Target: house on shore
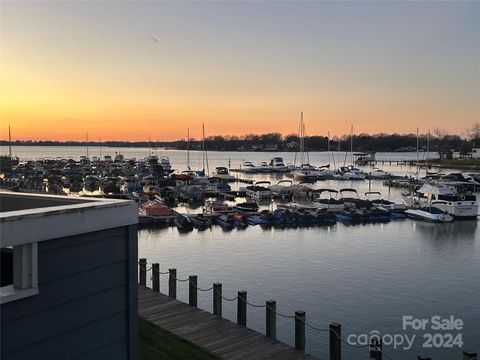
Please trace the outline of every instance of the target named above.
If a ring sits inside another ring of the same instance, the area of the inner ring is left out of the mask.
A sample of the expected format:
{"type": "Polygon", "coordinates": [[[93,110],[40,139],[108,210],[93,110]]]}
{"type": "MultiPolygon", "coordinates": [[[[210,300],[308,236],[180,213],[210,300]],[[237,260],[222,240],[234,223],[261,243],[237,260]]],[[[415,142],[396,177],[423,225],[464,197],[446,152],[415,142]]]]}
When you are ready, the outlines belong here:
{"type": "Polygon", "coordinates": [[[1,278],[0,298],[1,304],[1,360],[31,359],[42,360],[63,359],[138,359],[138,345],[137,250],[137,207],[134,202],[121,200],[78,198],[35,194],[0,192],[1,278]]]}

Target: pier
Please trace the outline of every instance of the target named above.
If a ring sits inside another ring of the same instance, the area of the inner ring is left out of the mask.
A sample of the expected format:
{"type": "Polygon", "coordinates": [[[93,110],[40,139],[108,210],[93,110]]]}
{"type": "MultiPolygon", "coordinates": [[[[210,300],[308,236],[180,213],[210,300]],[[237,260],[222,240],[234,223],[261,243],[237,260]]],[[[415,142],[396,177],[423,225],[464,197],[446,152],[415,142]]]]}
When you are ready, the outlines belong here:
{"type": "MultiPolygon", "coordinates": [[[[138,290],[138,304],[140,317],[188,341],[222,359],[232,360],[237,359],[262,360],[274,359],[287,360],[305,359],[314,360],[318,358],[305,353],[306,335],[306,327],[317,332],[327,332],[329,339],[329,360],[342,360],[342,346],[349,346],[359,351],[354,359],[393,360],[395,355],[384,350],[381,338],[371,337],[368,344],[350,344],[342,334],[341,324],[333,322],[326,326],[319,327],[311,324],[307,319],[305,311],[299,310],[292,314],[283,314],[277,310],[276,301],[268,300],[263,304],[254,304],[248,301],[247,292],[243,290],[238,291],[235,297],[227,297],[222,294],[222,283],[215,283],[209,288],[198,288],[198,275],[192,275],[184,279],[177,278],[177,269],[171,268],[162,272],[158,263],[154,263],[149,267],[145,258],[140,258],[138,264],[139,285],[138,290]],[[294,348],[277,340],[276,332],[277,317],[291,319],[294,327],[294,348]],[[265,335],[247,327],[247,307],[265,308],[265,335]],[[237,302],[237,323],[222,318],[222,301],[237,302]],[[212,292],[212,314],[197,307],[199,291],[207,293],[212,292]],[[188,288],[188,304],[177,299],[177,283],[184,283],[188,288]],[[168,276],[168,295],[160,293],[160,278],[163,274],[168,276]],[[147,275],[151,271],[151,288],[147,287],[147,275]]],[[[470,350],[459,351],[459,360],[477,360],[477,352],[470,350]]],[[[434,360],[430,356],[418,355],[416,360],[434,360]]]]}

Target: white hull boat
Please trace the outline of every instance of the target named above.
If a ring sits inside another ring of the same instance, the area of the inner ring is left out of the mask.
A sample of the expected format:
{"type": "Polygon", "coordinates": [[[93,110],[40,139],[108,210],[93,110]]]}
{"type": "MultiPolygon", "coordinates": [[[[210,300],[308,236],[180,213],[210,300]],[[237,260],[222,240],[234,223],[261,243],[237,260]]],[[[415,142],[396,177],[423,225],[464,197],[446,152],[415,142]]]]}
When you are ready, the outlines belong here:
{"type": "Polygon", "coordinates": [[[405,212],[406,215],[412,218],[426,221],[437,222],[451,222],[454,220],[453,216],[434,207],[425,207],[423,208],[408,209],[405,212]]]}

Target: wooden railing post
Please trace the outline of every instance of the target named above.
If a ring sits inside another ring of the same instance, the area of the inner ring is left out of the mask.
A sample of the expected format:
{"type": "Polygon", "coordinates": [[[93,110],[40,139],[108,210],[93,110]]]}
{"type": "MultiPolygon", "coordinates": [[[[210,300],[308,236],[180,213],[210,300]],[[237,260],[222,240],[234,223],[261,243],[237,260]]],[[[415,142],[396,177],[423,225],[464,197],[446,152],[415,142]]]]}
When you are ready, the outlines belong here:
{"type": "Polygon", "coordinates": [[[159,263],[155,263],[153,264],[152,265],[152,290],[156,292],[160,292],[160,268],[159,263]]]}
{"type": "Polygon", "coordinates": [[[176,294],[177,286],[176,282],[177,274],[177,270],[174,268],[170,268],[169,271],[169,291],[168,293],[169,297],[176,298],[176,294]]]}
{"type": "Polygon", "coordinates": [[[213,314],[222,317],[222,284],[220,283],[214,283],[213,286],[213,314]]]}
{"type": "Polygon", "coordinates": [[[330,360],[341,360],[341,324],[336,323],[333,323],[329,324],[329,336],[330,356],[330,360]]]}
{"type": "Polygon", "coordinates": [[[381,341],[375,338],[374,337],[371,341],[370,346],[370,359],[373,360],[382,360],[382,345],[381,341]]]}
{"type": "Polygon", "coordinates": [[[196,307],[197,307],[197,298],[198,300],[197,291],[197,275],[190,275],[189,278],[189,305],[196,307]]]}
{"type": "Polygon", "coordinates": [[[295,311],[295,349],[303,351],[305,350],[305,322],[306,316],[304,311],[295,311]]]}
{"type": "Polygon", "coordinates": [[[140,285],[146,286],[146,278],[147,260],[146,258],[143,258],[139,259],[139,281],[140,285]]]}
{"type": "Polygon", "coordinates": [[[237,299],[237,324],[242,326],[246,326],[247,322],[247,292],[244,290],[239,290],[237,294],[238,298],[237,299]]]}
{"type": "Polygon", "coordinates": [[[431,357],[423,355],[417,355],[417,360],[432,360],[431,357]]]}
{"type": "Polygon", "coordinates": [[[266,336],[271,338],[275,340],[276,338],[276,301],[272,300],[268,300],[267,302],[266,300],[266,336]]]}
{"type": "Polygon", "coordinates": [[[463,360],[477,360],[478,356],[476,352],[466,350],[468,351],[463,351],[463,360]]]}

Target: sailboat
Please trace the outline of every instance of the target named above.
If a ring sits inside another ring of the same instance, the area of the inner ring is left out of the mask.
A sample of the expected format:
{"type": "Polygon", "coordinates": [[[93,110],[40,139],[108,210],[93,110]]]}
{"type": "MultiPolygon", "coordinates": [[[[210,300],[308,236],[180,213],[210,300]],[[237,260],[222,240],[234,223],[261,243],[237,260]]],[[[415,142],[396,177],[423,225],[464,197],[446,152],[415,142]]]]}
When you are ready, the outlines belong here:
{"type": "Polygon", "coordinates": [[[192,171],[190,164],[190,142],[189,129],[187,129],[187,170],[182,172],[182,174],[187,175],[191,177],[190,184],[197,185],[204,185],[209,184],[208,171],[208,160],[205,149],[205,135],[204,124],[202,124],[203,135],[202,146],[202,162],[203,166],[202,170],[192,171]],[[207,175],[205,172],[205,163],[207,163],[207,175]]]}
{"type": "Polygon", "coordinates": [[[292,173],[294,179],[302,182],[311,181],[316,181],[318,176],[321,175],[319,171],[314,168],[313,166],[308,163],[308,159],[305,163],[305,149],[304,145],[305,131],[305,126],[303,118],[303,110],[301,113],[299,128],[300,148],[300,168],[293,170],[292,173]]]}
{"type": "MultiPolygon", "coordinates": [[[[350,146],[350,152],[352,165],[345,166],[345,165],[341,167],[337,174],[334,175],[334,178],[338,179],[347,180],[363,180],[366,178],[366,174],[361,170],[353,165],[353,125],[351,125],[350,146]]],[[[345,163],[346,161],[347,153],[345,155],[345,163]]]]}

